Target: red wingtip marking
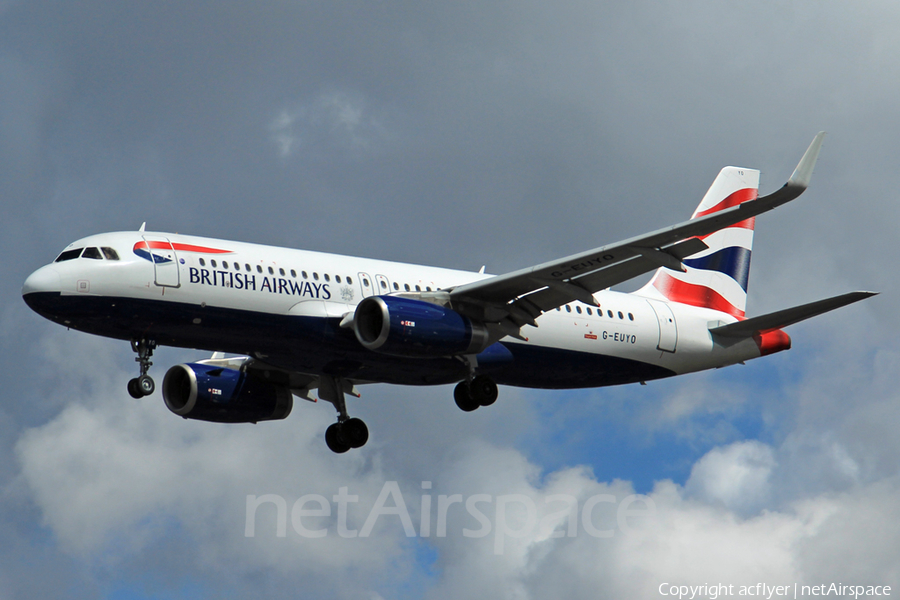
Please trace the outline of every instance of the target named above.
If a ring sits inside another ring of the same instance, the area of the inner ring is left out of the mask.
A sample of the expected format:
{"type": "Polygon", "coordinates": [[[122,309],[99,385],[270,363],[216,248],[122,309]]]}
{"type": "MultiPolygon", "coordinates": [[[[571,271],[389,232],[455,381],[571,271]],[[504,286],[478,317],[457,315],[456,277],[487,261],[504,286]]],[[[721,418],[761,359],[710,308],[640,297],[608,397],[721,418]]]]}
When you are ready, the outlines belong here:
{"type": "Polygon", "coordinates": [[[764,356],[785,350],[791,349],[791,339],[787,333],[780,329],[776,329],[770,331],[762,332],[755,334],[753,338],[760,350],[762,356],[764,356]]]}

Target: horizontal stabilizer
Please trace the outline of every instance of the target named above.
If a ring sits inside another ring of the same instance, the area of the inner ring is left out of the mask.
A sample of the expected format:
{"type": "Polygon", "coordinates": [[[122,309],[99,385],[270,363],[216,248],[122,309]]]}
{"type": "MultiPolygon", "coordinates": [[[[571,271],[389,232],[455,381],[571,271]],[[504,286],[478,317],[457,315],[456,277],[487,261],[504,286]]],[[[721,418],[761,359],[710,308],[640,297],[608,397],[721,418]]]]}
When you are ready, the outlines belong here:
{"type": "Polygon", "coordinates": [[[836,309],[878,294],[874,292],[857,291],[779,311],[718,327],[709,330],[713,334],[726,337],[749,337],[759,333],[782,328],[836,309]]]}

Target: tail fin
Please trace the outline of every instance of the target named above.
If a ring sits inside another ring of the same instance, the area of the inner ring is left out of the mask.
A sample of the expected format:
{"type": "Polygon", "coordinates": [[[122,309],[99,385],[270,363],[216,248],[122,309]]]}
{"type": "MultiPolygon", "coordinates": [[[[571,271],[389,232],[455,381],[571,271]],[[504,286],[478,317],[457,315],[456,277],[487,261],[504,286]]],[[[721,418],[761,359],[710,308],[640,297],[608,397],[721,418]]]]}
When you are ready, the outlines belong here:
{"type": "MultiPolygon", "coordinates": [[[[725,312],[739,319],[743,319],[745,315],[749,273],[755,218],[750,218],[703,237],[709,249],[683,260],[686,272],[673,271],[667,268],[659,268],[649,283],[637,293],[645,296],[662,297],[668,300],[725,312]]],[[[719,173],[692,216],[698,218],[758,198],[759,170],[725,166],[719,173]]]]}

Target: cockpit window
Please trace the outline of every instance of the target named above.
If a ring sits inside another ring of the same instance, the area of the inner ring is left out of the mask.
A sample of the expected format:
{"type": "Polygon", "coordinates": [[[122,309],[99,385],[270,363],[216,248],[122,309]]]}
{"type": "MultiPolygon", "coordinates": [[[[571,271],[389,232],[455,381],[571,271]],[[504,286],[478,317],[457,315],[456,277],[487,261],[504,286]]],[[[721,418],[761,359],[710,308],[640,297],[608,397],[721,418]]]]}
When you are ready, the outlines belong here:
{"type": "Polygon", "coordinates": [[[115,249],[108,247],[97,248],[95,247],[90,247],[86,248],[80,248],[64,251],[56,258],[54,262],[61,262],[76,259],[80,257],[83,258],[100,260],[104,259],[111,260],[120,260],[119,256],[115,249]]]}
{"type": "Polygon", "coordinates": [[[68,250],[61,253],[54,262],[61,262],[76,259],[81,255],[83,248],[78,248],[76,249],[68,250]]]}

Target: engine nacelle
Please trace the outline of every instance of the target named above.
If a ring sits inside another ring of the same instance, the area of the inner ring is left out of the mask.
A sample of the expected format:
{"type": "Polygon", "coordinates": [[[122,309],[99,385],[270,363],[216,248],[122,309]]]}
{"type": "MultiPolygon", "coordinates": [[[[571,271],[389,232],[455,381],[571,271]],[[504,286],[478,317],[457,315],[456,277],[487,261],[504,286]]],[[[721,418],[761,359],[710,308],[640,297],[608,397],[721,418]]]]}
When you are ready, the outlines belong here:
{"type": "Polygon", "coordinates": [[[163,397],[168,408],[174,413],[185,418],[224,423],[237,423],[284,419],[290,414],[293,404],[293,396],[288,388],[271,384],[254,378],[237,370],[198,363],[174,365],[166,374],[163,383],[163,397]]]}
{"type": "Polygon", "coordinates": [[[438,357],[459,354],[478,354],[488,346],[488,333],[485,327],[448,308],[419,300],[394,296],[376,296],[363,299],[357,307],[354,320],[354,331],[359,342],[368,349],[390,355],[409,357],[438,357]]]}

